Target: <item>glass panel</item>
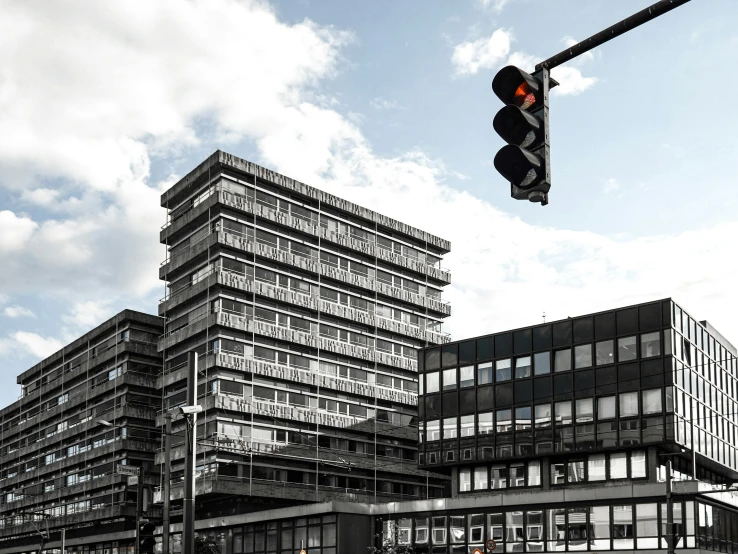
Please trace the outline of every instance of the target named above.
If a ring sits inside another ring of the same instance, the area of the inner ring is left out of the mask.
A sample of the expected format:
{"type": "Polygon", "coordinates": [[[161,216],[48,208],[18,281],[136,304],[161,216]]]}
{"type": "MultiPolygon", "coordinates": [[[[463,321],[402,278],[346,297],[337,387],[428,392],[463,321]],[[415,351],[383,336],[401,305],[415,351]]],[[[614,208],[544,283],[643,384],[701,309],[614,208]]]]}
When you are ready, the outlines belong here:
{"type": "Polygon", "coordinates": [[[590,481],[602,481],[606,480],[606,455],[602,454],[597,454],[588,456],[588,477],[590,481]]]}
{"type": "Polygon", "coordinates": [[[471,490],[471,470],[468,468],[463,468],[459,470],[459,492],[467,492],[471,490]]]}
{"type": "Polygon", "coordinates": [[[619,399],[620,417],[638,416],[638,396],[637,392],[630,392],[628,393],[623,393],[619,394],[619,399]]]}
{"type": "Polygon", "coordinates": [[[466,517],[462,515],[460,516],[450,516],[450,542],[454,544],[465,543],[466,539],[466,517]]]}
{"type": "Polygon", "coordinates": [[[627,453],[614,453],[610,455],[610,479],[623,479],[627,478],[627,453]]]}
{"type": "Polygon", "coordinates": [[[614,340],[608,340],[606,341],[599,342],[595,344],[596,354],[596,366],[605,365],[614,363],[614,340]]]}
{"type": "Polygon", "coordinates": [[[478,385],[488,384],[492,383],[492,374],[493,370],[491,361],[486,363],[478,364],[478,371],[477,369],[478,377],[478,385]]]}
{"type": "Polygon", "coordinates": [[[517,379],[531,377],[531,356],[523,356],[515,359],[515,378],[517,379]]]}
{"type": "Polygon", "coordinates": [[[478,426],[477,431],[479,435],[488,434],[492,434],[494,431],[493,416],[493,412],[487,413],[481,413],[477,415],[478,421],[478,426]]]}
{"type": "Polygon", "coordinates": [[[487,521],[488,529],[487,540],[493,540],[498,544],[498,548],[503,547],[499,550],[504,553],[504,539],[505,535],[504,530],[504,513],[493,513],[487,515],[487,521]]]}
{"type": "Polygon", "coordinates": [[[585,422],[589,422],[593,421],[594,410],[593,407],[593,398],[586,398],[582,399],[576,399],[576,421],[579,423],[585,422]]]}
{"type": "Polygon", "coordinates": [[[440,440],[441,436],[440,435],[440,420],[432,420],[427,422],[427,441],[435,441],[440,440]]]}
{"type": "Polygon", "coordinates": [[[646,478],[646,455],[645,451],[634,451],[630,453],[631,471],[631,478],[646,478]]]}
{"type": "Polygon", "coordinates": [[[534,354],[533,358],[534,364],[534,375],[539,375],[548,374],[551,372],[550,363],[550,352],[547,351],[534,354]]]}
{"type": "Polygon", "coordinates": [[[551,485],[563,485],[565,482],[565,471],[566,467],[565,463],[561,462],[552,462],[550,465],[550,473],[551,471],[550,481],[551,485]]]}
{"type": "Polygon", "coordinates": [[[636,343],[636,336],[631,336],[618,339],[618,361],[621,362],[634,360],[637,358],[636,343]]]}
{"type": "Polygon", "coordinates": [[[528,463],[528,486],[541,486],[541,474],[540,461],[532,461],[528,463]]]}
{"type": "Polygon", "coordinates": [[[632,511],[632,505],[617,505],[613,507],[613,524],[612,528],[613,534],[613,549],[634,549],[632,511]]]}
{"type": "Polygon", "coordinates": [[[552,406],[549,402],[545,404],[540,404],[535,406],[535,425],[540,428],[549,427],[551,424],[552,406]]]}
{"type": "Polygon", "coordinates": [[[453,417],[454,418],[445,418],[443,421],[443,439],[450,439],[457,438],[457,418],[453,417]]]}
{"type": "Polygon", "coordinates": [[[460,375],[459,384],[460,388],[465,388],[474,386],[474,366],[466,366],[459,369],[460,375]]]}
{"type": "Polygon", "coordinates": [[[609,506],[594,506],[589,508],[590,526],[590,548],[593,550],[610,550],[610,513],[609,506]]]}
{"type": "Polygon", "coordinates": [[[433,393],[439,391],[439,372],[433,372],[425,375],[426,383],[425,389],[426,393],[433,393]]]}
{"type": "Polygon", "coordinates": [[[554,371],[557,372],[567,371],[571,370],[571,364],[572,360],[571,355],[571,349],[567,349],[563,350],[555,351],[554,364],[554,371]]]}
{"type": "Polygon", "coordinates": [[[447,540],[446,517],[432,517],[432,542],[435,546],[435,544],[446,544],[447,540]]]}
{"type": "Polygon", "coordinates": [[[616,409],[615,396],[599,397],[598,400],[598,407],[597,416],[599,420],[605,419],[616,418],[616,409]]]}
{"type": "Polygon", "coordinates": [[[512,410],[508,409],[502,410],[497,410],[496,415],[496,424],[497,432],[500,433],[508,432],[512,431],[512,410]]]}
{"type": "Polygon", "coordinates": [[[452,368],[443,371],[443,390],[453,390],[457,388],[457,381],[456,368],[452,368]]]}
{"type": "Polygon", "coordinates": [[[564,401],[555,403],[555,421],[557,425],[566,425],[572,423],[572,401],[564,401]]]}
{"type": "MultiPolygon", "coordinates": [[[[523,511],[511,511],[506,513],[506,543],[524,542],[523,516],[523,511]]],[[[518,551],[517,549],[512,551],[518,551]]]]}
{"type": "Polygon", "coordinates": [[[661,396],[662,389],[659,388],[642,391],[642,413],[647,414],[658,413],[662,412],[662,394],[661,396]]]}
{"type": "Polygon", "coordinates": [[[585,345],[579,345],[574,348],[574,365],[575,369],[590,367],[592,366],[592,347],[590,343],[585,345]]]}
{"type": "Polygon", "coordinates": [[[481,467],[476,467],[474,470],[474,490],[483,490],[487,489],[489,484],[488,481],[487,466],[483,466],[481,467]]]}
{"type": "Polygon", "coordinates": [[[548,551],[554,552],[557,551],[564,551],[566,548],[566,513],[564,508],[556,508],[554,509],[546,510],[547,516],[547,529],[548,551]]]}
{"type": "Polygon", "coordinates": [[[511,379],[511,359],[503,359],[495,362],[496,376],[496,382],[506,381],[511,379]]]}
{"type": "Polygon", "coordinates": [[[503,489],[507,488],[507,467],[504,465],[493,465],[490,469],[490,489],[503,489]]]}
{"type": "Polygon", "coordinates": [[[540,510],[535,510],[533,511],[528,511],[526,515],[526,538],[528,542],[528,551],[544,551],[543,538],[544,540],[543,531],[543,512],[540,510]]]}
{"type": "Polygon", "coordinates": [[[524,430],[531,429],[531,407],[527,406],[525,407],[515,408],[515,430],[524,430]]]}
{"type": "Polygon", "coordinates": [[[569,460],[568,465],[567,481],[570,483],[579,483],[585,481],[585,467],[584,460],[569,460]]]}
{"type": "Polygon", "coordinates": [[[460,421],[460,437],[467,437],[474,436],[474,415],[468,415],[466,416],[461,416],[460,421]]]}
{"type": "Polygon", "coordinates": [[[660,333],[657,332],[642,334],[641,337],[641,357],[644,358],[658,356],[661,354],[660,341],[660,333]]]}
{"type": "Polygon", "coordinates": [[[658,548],[658,530],[657,507],[657,503],[650,503],[646,504],[636,504],[636,523],[637,549],[658,548]]]}
{"type": "Polygon", "coordinates": [[[484,539],[484,514],[469,514],[468,539],[470,543],[481,543],[484,539]]]}
{"type": "Polygon", "coordinates": [[[415,544],[428,544],[429,540],[429,521],[427,517],[422,518],[415,518],[415,544]]]}
{"type": "Polygon", "coordinates": [[[568,527],[569,551],[574,551],[587,550],[588,540],[587,518],[588,508],[584,507],[568,508],[568,527]]]}
{"type": "Polygon", "coordinates": [[[521,487],[525,486],[525,466],[521,463],[516,464],[511,464],[509,471],[509,485],[511,488],[516,487],[521,487]]]}

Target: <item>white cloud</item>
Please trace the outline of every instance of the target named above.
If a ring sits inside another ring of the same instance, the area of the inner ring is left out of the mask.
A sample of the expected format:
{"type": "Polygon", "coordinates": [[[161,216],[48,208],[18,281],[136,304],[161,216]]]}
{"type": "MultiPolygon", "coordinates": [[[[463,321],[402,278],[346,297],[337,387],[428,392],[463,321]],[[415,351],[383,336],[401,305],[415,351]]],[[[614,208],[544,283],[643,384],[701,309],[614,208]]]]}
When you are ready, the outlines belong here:
{"type": "Polygon", "coordinates": [[[579,69],[567,65],[563,65],[552,69],[551,76],[561,84],[552,90],[552,94],[561,96],[570,95],[578,95],[595,85],[598,79],[594,77],[584,77],[579,69]]]}
{"type": "Polygon", "coordinates": [[[20,348],[26,352],[37,358],[42,359],[47,357],[61,349],[62,344],[59,340],[52,338],[45,338],[33,332],[18,331],[10,335],[20,348]]]}
{"type": "Polygon", "coordinates": [[[492,11],[496,13],[500,13],[503,9],[509,2],[509,0],[477,0],[477,5],[484,10],[488,10],[492,11]]]}
{"type": "Polygon", "coordinates": [[[501,64],[510,52],[511,33],[504,29],[498,29],[488,38],[482,38],[472,42],[464,42],[455,46],[452,58],[456,73],[460,76],[476,74],[481,69],[488,69],[496,67],[501,64]]]}
{"type": "Polygon", "coordinates": [[[21,199],[26,202],[47,208],[51,208],[58,199],[61,194],[59,190],[44,188],[38,188],[31,190],[24,190],[21,194],[21,199]]]}
{"type": "Polygon", "coordinates": [[[3,313],[6,317],[13,318],[26,317],[30,317],[34,318],[36,317],[35,313],[31,310],[22,306],[14,305],[16,306],[9,306],[4,308],[3,313]]]}
{"type": "Polygon", "coordinates": [[[90,300],[75,303],[72,308],[69,314],[62,317],[62,320],[73,329],[88,330],[93,328],[102,323],[113,315],[110,301],[100,301],[90,300]]]}
{"type": "Polygon", "coordinates": [[[36,229],[39,226],[29,218],[24,216],[18,216],[10,210],[2,210],[0,213],[0,252],[8,252],[20,250],[27,244],[36,229]]]}
{"type": "Polygon", "coordinates": [[[402,107],[396,100],[388,100],[381,96],[374,98],[370,101],[370,106],[374,109],[378,111],[382,111],[398,109],[402,107]]]}
{"type": "Polygon", "coordinates": [[[607,194],[616,192],[620,190],[620,185],[618,181],[613,178],[609,178],[603,186],[603,192],[607,194]]]}

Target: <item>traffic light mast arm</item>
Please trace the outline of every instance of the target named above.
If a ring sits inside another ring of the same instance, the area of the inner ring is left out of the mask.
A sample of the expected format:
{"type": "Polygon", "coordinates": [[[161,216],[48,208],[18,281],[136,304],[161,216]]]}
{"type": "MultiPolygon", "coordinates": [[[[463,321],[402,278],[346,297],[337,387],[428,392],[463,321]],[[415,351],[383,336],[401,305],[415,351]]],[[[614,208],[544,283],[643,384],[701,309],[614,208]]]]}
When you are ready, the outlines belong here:
{"type": "Polygon", "coordinates": [[[536,65],[534,70],[539,71],[544,68],[550,70],[584,53],[641,25],[688,2],[690,0],[660,0],[654,4],[619,22],[536,65]]]}

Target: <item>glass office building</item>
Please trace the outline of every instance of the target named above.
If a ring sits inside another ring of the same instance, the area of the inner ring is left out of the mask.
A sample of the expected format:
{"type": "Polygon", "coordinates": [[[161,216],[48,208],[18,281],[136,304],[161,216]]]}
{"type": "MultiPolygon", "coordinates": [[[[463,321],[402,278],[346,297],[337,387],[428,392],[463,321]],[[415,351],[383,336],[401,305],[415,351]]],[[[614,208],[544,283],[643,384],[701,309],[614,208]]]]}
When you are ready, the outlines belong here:
{"type": "MultiPolygon", "coordinates": [[[[451,309],[442,297],[443,287],[450,282],[450,273],[441,266],[442,256],[450,250],[447,241],[221,151],[217,152],[161,196],[169,217],[160,234],[169,254],[159,271],[168,289],[158,311],[168,322],[159,346],[165,360],[162,387],[164,410],[174,410],[185,402],[187,351],[199,353],[201,443],[198,455],[198,513],[213,514],[224,507],[215,500],[224,497],[238,504],[236,511],[251,511],[265,500],[285,504],[343,499],[367,502],[444,496],[449,478],[418,469],[417,434],[417,352],[422,347],[449,342],[441,324],[451,309]]],[[[171,451],[174,499],[182,496],[183,448],[177,444],[171,451]]],[[[184,424],[175,418],[175,430],[184,424]]],[[[162,452],[157,462],[166,463],[162,452]]]]}
{"type": "Polygon", "coordinates": [[[731,549],[738,540],[737,503],[728,489],[738,478],[736,454],[736,379],[736,349],[707,322],[695,319],[669,299],[507,331],[421,350],[419,361],[419,467],[451,475],[453,492],[443,509],[420,514],[409,513],[395,524],[404,526],[401,535],[420,552],[445,553],[484,551],[488,539],[504,552],[545,551],[657,549],[666,547],[666,465],[672,462],[674,520],[679,548],[731,549]]]}

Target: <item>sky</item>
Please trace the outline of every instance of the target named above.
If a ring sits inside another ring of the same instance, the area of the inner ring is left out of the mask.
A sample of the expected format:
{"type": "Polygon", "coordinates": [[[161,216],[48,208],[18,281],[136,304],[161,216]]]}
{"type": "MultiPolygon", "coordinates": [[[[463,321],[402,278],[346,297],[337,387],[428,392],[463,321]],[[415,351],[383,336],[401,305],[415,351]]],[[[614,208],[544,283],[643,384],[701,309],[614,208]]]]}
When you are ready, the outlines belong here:
{"type": "Polygon", "coordinates": [[[457,339],[552,320],[670,296],[738,345],[735,239],[738,231],[734,188],[738,118],[729,103],[738,85],[731,58],[738,47],[738,3],[731,0],[695,0],[554,70],[560,85],[551,96],[552,187],[548,206],[513,200],[491,161],[503,144],[491,124],[501,105],[489,86],[497,70],[511,63],[531,72],[536,63],[653,3],[649,0],[380,0],[373,2],[300,0],[24,1],[0,0],[0,311],[0,406],[20,396],[15,376],[124,308],[154,313],[165,289],[156,272],[165,255],[157,234],[167,218],[159,194],[219,148],[451,240],[452,251],[442,263],[453,275],[444,295],[453,307],[444,329],[457,339]]]}

